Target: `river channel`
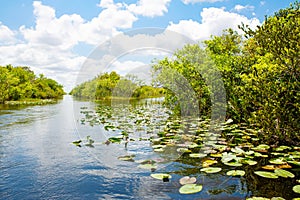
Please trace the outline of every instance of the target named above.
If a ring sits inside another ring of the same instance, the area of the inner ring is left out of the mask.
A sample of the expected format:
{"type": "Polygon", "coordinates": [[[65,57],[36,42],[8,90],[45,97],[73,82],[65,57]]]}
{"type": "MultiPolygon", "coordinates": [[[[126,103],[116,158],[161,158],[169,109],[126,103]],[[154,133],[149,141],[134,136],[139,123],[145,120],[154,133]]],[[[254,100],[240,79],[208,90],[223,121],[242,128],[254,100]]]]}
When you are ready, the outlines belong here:
{"type": "MultiPolygon", "coordinates": [[[[0,107],[0,199],[245,199],[254,195],[266,195],[259,192],[255,193],[254,189],[249,186],[246,178],[228,176],[224,173],[210,174],[200,173],[199,167],[183,161],[179,158],[164,162],[156,170],[139,168],[137,162],[130,162],[117,159],[119,156],[132,154],[136,155],[135,159],[160,159],[159,153],[153,152],[150,141],[144,140],[135,141],[123,144],[107,143],[108,133],[104,126],[87,124],[82,121],[83,117],[82,108],[86,110],[92,110],[96,109],[97,104],[91,102],[77,101],[70,96],[66,96],[56,104],[39,106],[21,107],[0,107]],[[201,192],[188,195],[178,193],[180,186],[179,179],[186,175],[197,177],[197,183],[204,185],[201,192]],[[170,173],[173,177],[166,182],[155,179],[149,176],[154,173],[170,173]],[[88,135],[94,142],[92,146],[83,145],[88,135]],[[82,140],[81,147],[75,145],[71,142],[82,140]]],[[[296,197],[287,194],[289,198],[296,197]]],[[[282,192],[281,197],[287,192],[282,192]]]]}

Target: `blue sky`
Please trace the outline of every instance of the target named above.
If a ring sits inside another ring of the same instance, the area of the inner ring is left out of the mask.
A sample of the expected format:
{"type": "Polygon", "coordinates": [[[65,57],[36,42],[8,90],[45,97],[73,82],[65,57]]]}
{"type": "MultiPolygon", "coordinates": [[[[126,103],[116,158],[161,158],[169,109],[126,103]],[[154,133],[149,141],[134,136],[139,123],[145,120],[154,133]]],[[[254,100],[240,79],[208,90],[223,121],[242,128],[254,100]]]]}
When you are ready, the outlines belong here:
{"type": "MultiPolygon", "coordinates": [[[[238,31],[237,26],[242,22],[254,28],[262,23],[266,15],[270,15],[282,8],[288,7],[293,1],[285,0],[278,1],[270,0],[255,0],[251,1],[237,0],[128,0],[124,1],[118,0],[90,0],[86,1],[80,0],[44,0],[40,1],[24,0],[14,0],[10,1],[2,1],[0,9],[0,65],[10,64],[15,65],[29,66],[37,73],[42,73],[64,85],[67,91],[76,85],[79,74],[86,70],[85,63],[92,63],[87,61],[92,52],[106,41],[110,41],[118,35],[122,35],[128,31],[137,30],[144,38],[120,38],[114,42],[119,44],[112,48],[123,47],[122,51],[104,52],[98,57],[101,61],[94,63],[99,73],[104,68],[98,69],[100,65],[110,65],[112,69],[124,74],[131,70],[138,71],[143,66],[148,65],[154,57],[160,58],[167,55],[167,51],[171,52],[175,49],[181,47],[179,36],[166,37],[162,39],[161,37],[149,38],[149,29],[141,30],[146,27],[160,28],[161,32],[172,31],[184,36],[194,41],[200,41],[208,39],[210,35],[220,35],[223,29],[230,27],[238,31]],[[152,50],[137,51],[133,53],[134,48],[141,48],[145,45],[152,46],[152,50]],[[130,42],[129,48],[126,42],[130,42]]],[[[96,70],[92,70],[91,75],[95,76],[96,70]]]]}

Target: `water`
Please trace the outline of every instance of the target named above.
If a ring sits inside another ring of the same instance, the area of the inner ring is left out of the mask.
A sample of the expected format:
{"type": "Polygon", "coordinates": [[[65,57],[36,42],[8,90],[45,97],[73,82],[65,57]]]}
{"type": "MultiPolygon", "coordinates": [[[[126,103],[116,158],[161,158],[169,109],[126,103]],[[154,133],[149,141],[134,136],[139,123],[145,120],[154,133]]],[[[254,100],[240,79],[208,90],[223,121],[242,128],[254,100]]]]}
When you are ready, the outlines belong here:
{"type": "Polygon", "coordinates": [[[131,142],[127,146],[116,144],[106,145],[102,143],[108,138],[107,134],[101,126],[81,125],[80,108],[85,107],[89,109],[94,109],[95,103],[75,101],[70,96],[66,96],[58,104],[50,105],[26,107],[8,107],[0,109],[0,199],[244,199],[252,194],[248,189],[244,178],[230,178],[224,174],[218,174],[204,175],[199,173],[199,168],[194,167],[182,160],[167,163],[155,172],[172,172],[172,179],[167,183],[150,178],[151,171],[138,168],[135,162],[119,161],[116,157],[130,153],[148,158],[154,155],[148,141],[131,142]],[[193,195],[182,195],[177,192],[180,187],[178,180],[185,175],[195,175],[198,179],[198,183],[206,185],[201,192],[193,195]],[[88,135],[95,140],[94,149],[86,146],[78,147],[71,143],[76,140],[84,140],[88,135]]]}

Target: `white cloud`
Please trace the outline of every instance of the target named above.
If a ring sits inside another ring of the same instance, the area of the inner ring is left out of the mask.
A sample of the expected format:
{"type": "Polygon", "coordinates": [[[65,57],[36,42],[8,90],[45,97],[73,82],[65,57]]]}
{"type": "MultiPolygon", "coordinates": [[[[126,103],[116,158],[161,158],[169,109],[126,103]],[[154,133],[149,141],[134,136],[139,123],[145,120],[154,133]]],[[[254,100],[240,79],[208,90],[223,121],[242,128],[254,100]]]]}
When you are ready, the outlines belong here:
{"type": "Polygon", "coordinates": [[[168,12],[168,8],[167,8],[171,0],[140,0],[136,3],[138,4],[132,4],[128,5],[128,10],[138,15],[146,16],[149,17],[162,16],[163,14],[168,12]]]}
{"type": "Polygon", "coordinates": [[[237,4],[239,5],[235,5],[234,10],[238,11],[236,12],[241,12],[243,10],[254,10],[254,6],[248,5],[245,6],[241,5],[237,4]]]}
{"type": "Polygon", "coordinates": [[[6,26],[4,25],[0,22],[0,44],[10,44],[15,42],[16,41],[15,37],[15,33],[6,26]]]}
{"type": "Polygon", "coordinates": [[[224,29],[232,28],[232,29],[236,30],[241,33],[238,27],[241,23],[248,24],[250,28],[255,29],[260,23],[257,18],[253,18],[249,19],[245,16],[230,12],[225,11],[224,9],[211,7],[213,8],[204,8],[201,13],[202,21],[201,23],[191,20],[180,20],[178,24],[172,23],[166,28],[169,30],[178,32],[183,34],[189,37],[194,40],[203,40],[208,39],[212,35],[220,35],[224,29]]]}
{"type": "Polygon", "coordinates": [[[189,4],[192,3],[190,4],[200,3],[204,3],[205,2],[210,3],[221,2],[225,0],[183,0],[181,1],[185,4],[189,4]]]}
{"type": "Polygon", "coordinates": [[[114,4],[113,0],[101,0],[99,4],[96,6],[103,8],[108,8],[112,6],[114,6],[114,4]]]}
{"type": "Polygon", "coordinates": [[[266,1],[260,1],[260,5],[263,6],[265,5],[266,1]]]}
{"type": "Polygon", "coordinates": [[[126,6],[119,3],[114,4],[112,0],[100,1],[100,5],[103,9],[98,15],[89,21],[84,20],[81,16],[76,14],[57,16],[54,8],[43,4],[39,1],[33,1],[35,21],[35,25],[32,27],[21,26],[17,32],[25,39],[22,41],[17,41],[15,37],[17,34],[5,26],[0,23],[0,65],[10,64],[15,65],[26,65],[31,67],[37,74],[42,73],[51,78],[54,78],[65,86],[68,91],[72,87],[71,83],[76,79],[76,75],[86,58],[82,56],[73,53],[73,48],[81,43],[90,44],[95,46],[100,44],[110,38],[119,33],[121,29],[131,28],[137,19],[133,13],[127,10],[126,6]]]}

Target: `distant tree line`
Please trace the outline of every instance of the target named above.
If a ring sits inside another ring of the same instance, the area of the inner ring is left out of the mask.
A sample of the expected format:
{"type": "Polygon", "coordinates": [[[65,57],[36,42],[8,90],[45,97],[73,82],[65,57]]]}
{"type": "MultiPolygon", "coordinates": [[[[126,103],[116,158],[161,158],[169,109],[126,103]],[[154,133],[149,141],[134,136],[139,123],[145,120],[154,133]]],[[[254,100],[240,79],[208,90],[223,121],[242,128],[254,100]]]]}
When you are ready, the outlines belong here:
{"type": "Polygon", "coordinates": [[[41,73],[38,77],[31,71],[29,67],[13,67],[11,64],[6,66],[0,66],[0,103],[5,103],[5,101],[13,101],[31,99],[51,99],[58,98],[62,97],[65,93],[62,85],[58,84],[55,80],[44,77],[41,73]]]}
{"type": "Polygon", "coordinates": [[[76,97],[92,99],[96,100],[105,99],[113,97],[128,98],[143,98],[156,97],[163,96],[163,88],[157,88],[147,85],[137,78],[136,76],[130,75],[123,77],[113,71],[109,73],[107,72],[99,75],[93,79],[80,84],[73,89],[70,94],[76,97]]]}
{"type": "MultiPolygon", "coordinates": [[[[180,99],[184,99],[185,93],[175,93],[171,90],[172,84],[166,80],[170,79],[172,70],[182,75],[185,79],[189,81],[189,86],[192,87],[198,100],[201,115],[210,117],[212,101],[211,96],[211,89],[206,83],[212,80],[216,76],[205,77],[201,74],[201,70],[209,74],[212,62],[220,73],[226,93],[227,118],[231,118],[237,123],[244,123],[253,124],[263,130],[262,136],[268,143],[299,144],[300,138],[300,41],[300,3],[297,1],[288,8],[280,10],[273,15],[266,18],[262,25],[253,30],[246,26],[241,24],[240,29],[244,31],[244,35],[240,35],[231,29],[225,30],[221,36],[213,36],[203,44],[199,45],[188,45],[174,54],[173,58],[166,58],[158,61],[153,67],[157,75],[156,81],[164,85],[166,92],[165,100],[167,105],[172,105],[175,112],[180,113],[184,105],[179,105],[177,102],[184,104],[180,99]]],[[[176,77],[173,81],[180,80],[176,77]]],[[[178,76],[173,74],[173,78],[178,76]]]]}

